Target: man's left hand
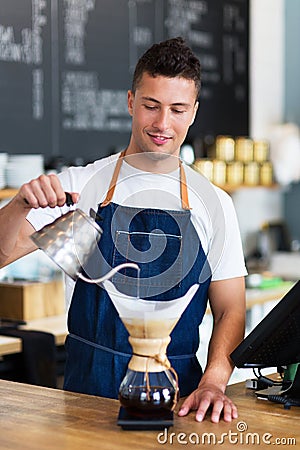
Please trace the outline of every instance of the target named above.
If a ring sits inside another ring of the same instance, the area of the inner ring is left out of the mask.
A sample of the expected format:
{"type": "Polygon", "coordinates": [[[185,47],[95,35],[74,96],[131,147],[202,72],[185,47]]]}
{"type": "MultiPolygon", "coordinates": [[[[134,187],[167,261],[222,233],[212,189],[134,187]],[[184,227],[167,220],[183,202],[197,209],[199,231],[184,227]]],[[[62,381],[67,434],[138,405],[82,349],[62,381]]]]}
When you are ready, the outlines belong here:
{"type": "Polygon", "coordinates": [[[179,416],[185,416],[192,410],[196,410],[196,421],[202,422],[209,408],[212,407],[211,418],[211,422],[218,423],[222,414],[225,422],[230,422],[238,417],[237,408],[231,400],[216,386],[212,384],[206,384],[202,386],[201,385],[186,398],[181,407],[178,413],[179,416]]]}

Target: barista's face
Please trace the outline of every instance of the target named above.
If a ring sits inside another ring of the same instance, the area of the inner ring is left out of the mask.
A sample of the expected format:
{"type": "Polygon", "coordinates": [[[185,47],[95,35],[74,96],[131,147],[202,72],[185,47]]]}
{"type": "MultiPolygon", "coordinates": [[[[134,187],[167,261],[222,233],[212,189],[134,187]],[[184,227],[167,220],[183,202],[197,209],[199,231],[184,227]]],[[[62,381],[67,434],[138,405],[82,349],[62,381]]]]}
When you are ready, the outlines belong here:
{"type": "Polygon", "coordinates": [[[129,112],[132,117],[132,133],[130,143],[128,148],[126,154],[133,154],[145,152],[153,152],[153,156],[157,155],[158,158],[164,155],[170,155],[179,156],[180,147],[185,139],[187,133],[190,126],[194,120],[198,106],[196,99],[196,90],[194,82],[181,77],[169,78],[161,76],[153,77],[146,73],[144,73],[134,95],[131,90],[128,93],[128,108],[129,112]]]}

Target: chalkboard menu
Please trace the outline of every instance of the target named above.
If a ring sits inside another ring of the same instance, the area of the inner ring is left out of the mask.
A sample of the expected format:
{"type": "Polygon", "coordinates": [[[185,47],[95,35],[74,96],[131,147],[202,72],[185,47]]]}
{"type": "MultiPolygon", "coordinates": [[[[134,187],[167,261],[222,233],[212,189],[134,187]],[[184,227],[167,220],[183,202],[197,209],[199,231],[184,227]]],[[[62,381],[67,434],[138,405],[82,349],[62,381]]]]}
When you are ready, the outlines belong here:
{"type": "Polygon", "coordinates": [[[43,153],[46,157],[61,156],[71,161],[78,157],[90,161],[124,148],[129,140],[131,121],[127,109],[127,91],[130,87],[133,71],[138,58],[152,43],[176,36],[183,36],[201,60],[203,84],[197,118],[188,135],[188,140],[201,139],[207,135],[229,134],[235,136],[248,134],[248,60],[249,0],[31,0],[0,0],[0,151],[11,153],[43,153]]]}

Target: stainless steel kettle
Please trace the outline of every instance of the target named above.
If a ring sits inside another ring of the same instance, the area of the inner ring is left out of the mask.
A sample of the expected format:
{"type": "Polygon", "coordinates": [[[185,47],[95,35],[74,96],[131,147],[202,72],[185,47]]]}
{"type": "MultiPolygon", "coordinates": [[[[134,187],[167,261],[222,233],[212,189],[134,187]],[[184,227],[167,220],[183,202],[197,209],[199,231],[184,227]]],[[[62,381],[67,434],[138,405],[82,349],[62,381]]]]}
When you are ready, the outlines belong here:
{"type": "Polygon", "coordinates": [[[102,234],[102,230],[94,219],[96,215],[95,211],[90,210],[91,217],[80,209],[75,209],[61,216],[54,221],[31,235],[31,240],[42,250],[69,276],[75,281],[80,278],[89,283],[100,283],[112,277],[115,273],[124,268],[130,267],[139,270],[138,265],[133,263],[124,263],[114,268],[101,278],[94,279],[90,279],[86,277],[81,273],[85,266],[90,256],[96,249],[102,234]]]}

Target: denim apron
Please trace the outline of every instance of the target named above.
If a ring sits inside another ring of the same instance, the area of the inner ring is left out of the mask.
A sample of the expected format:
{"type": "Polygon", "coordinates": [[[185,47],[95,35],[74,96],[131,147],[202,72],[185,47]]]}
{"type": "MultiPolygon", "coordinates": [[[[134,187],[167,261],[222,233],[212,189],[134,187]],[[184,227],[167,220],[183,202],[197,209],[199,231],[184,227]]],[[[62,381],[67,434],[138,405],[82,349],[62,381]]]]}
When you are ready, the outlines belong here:
{"type": "MultiPolygon", "coordinates": [[[[188,200],[188,193],[183,166],[180,163],[181,211],[126,207],[112,202],[114,191],[125,152],[122,152],[116,166],[105,201],[98,208],[99,224],[103,230],[99,245],[101,264],[97,263],[97,273],[95,277],[99,276],[99,265],[102,265],[100,276],[108,272],[110,268],[125,262],[136,262],[140,268],[139,294],[141,298],[155,300],[170,300],[183,296],[193,284],[200,283],[199,289],[171,333],[171,341],[167,350],[168,359],[178,375],[181,396],[189,395],[197,387],[202,375],[202,370],[196,356],[199,345],[199,327],[207,306],[207,295],[211,277],[209,265],[197,233],[191,221],[191,215],[188,200]]],[[[76,283],[69,311],[68,320],[69,334],[66,341],[66,362],[64,387],[67,390],[117,399],[119,387],[125,375],[132,352],[128,339],[128,333],[106,291],[97,284],[89,284],[78,278],[76,283]]],[[[136,295],[137,285],[137,273],[132,269],[127,269],[121,273],[117,273],[112,280],[117,289],[129,295],[136,295]]],[[[93,260],[88,271],[89,277],[96,265],[93,260]]]]}

